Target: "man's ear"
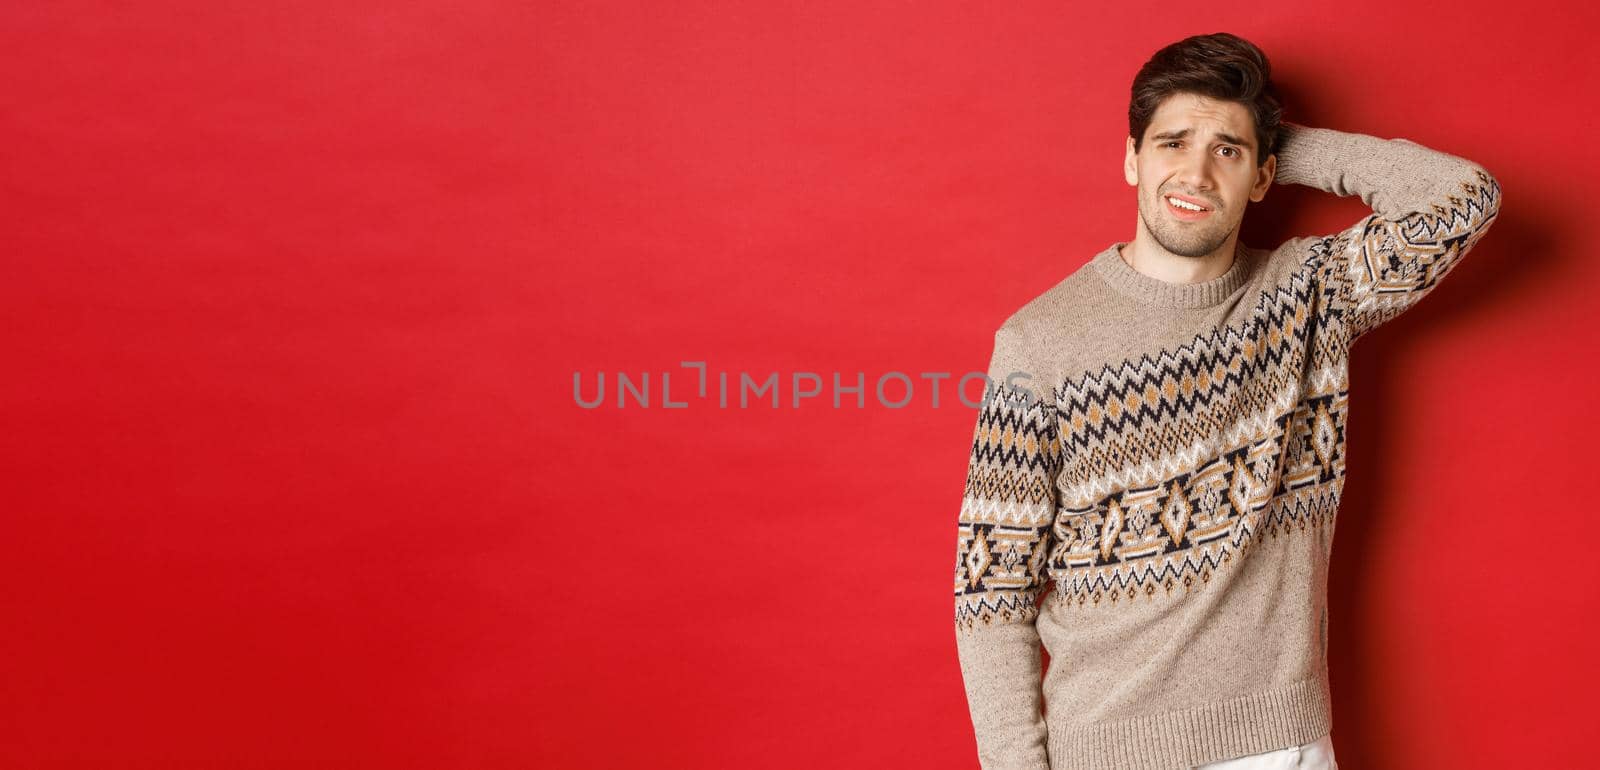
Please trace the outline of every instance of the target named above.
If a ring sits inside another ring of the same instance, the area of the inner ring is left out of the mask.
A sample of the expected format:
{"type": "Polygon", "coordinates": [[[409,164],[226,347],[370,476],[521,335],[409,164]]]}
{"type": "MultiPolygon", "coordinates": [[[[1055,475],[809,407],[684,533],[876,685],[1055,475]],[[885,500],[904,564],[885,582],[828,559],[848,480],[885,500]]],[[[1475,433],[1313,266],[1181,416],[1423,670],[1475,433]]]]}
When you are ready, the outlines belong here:
{"type": "Polygon", "coordinates": [[[1126,141],[1125,159],[1124,168],[1126,182],[1131,186],[1137,186],[1138,182],[1136,154],[1135,146],[1133,138],[1129,136],[1126,141]]]}
{"type": "Polygon", "coordinates": [[[1257,169],[1257,177],[1249,195],[1249,199],[1254,202],[1258,202],[1262,200],[1273,183],[1275,176],[1277,158],[1275,153],[1268,156],[1265,162],[1257,169]]]}

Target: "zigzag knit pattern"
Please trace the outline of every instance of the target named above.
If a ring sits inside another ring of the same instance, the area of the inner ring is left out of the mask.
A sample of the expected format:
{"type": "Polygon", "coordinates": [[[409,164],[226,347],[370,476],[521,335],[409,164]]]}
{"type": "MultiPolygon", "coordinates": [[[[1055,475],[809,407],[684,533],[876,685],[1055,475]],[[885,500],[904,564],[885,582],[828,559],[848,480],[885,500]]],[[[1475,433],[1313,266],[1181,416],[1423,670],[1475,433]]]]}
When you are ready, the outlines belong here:
{"type": "Polygon", "coordinates": [[[1052,386],[1048,402],[992,385],[979,412],[960,520],[957,567],[957,624],[1026,621],[1035,611],[1034,598],[1048,575],[1063,600],[1077,603],[1161,596],[1193,587],[1264,531],[1321,524],[1337,507],[1343,474],[1348,383],[1331,365],[1357,336],[1404,311],[1430,292],[1487,230],[1498,210],[1500,186],[1481,171],[1448,206],[1390,221],[1373,214],[1345,231],[1312,243],[1303,269],[1262,297],[1247,328],[1212,330],[1178,349],[1149,352],[1052,386]]]}

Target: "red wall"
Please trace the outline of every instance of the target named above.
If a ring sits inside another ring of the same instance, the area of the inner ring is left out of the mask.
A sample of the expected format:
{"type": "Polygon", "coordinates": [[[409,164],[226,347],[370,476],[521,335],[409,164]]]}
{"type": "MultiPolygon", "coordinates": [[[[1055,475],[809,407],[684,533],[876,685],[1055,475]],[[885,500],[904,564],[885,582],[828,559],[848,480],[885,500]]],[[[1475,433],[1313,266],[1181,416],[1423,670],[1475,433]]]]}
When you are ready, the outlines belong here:
{"type": "MultiPolygon", "coordinates": [[[[1296,122],[1412,140],[1483,163],[1504,185],[1502,218],[1465,265],[1421,305],[1355,351],[1350,469],[1333,568],[1335,745],[1348,768],[1579,767],[1593,752],[1574,745],[1592,721],[1600,566],[1591,538],[1600,267],[1594,246],[1596,12],[1591,4],[1301,5],[824,4],[198,3],[179,4],[17,3],[3,11],[4,247],[0,252],[4,506],[0,536],[0,746],[8,765],[271,766],[310,759],[367,767],[975,767],[951,624],[955,523],[974,413],[946,390],[936,410],[924,388],[906,409],[884,408],[870,389],[879,374],[982,370],[1001,320],[1134,226],[1134,197],[1120,175],[1128,82],[1145,56],[1183,35],[1229,29],[1272,54],[1296,122]],[[867,408],[831,409],[831,389],[798,407],[721,409],[691,393],[694,359],[716,373],[865,373],[867,408]],[[571,383],[599,372],[674,374],[679,409],[576,406],[571,383]]],[[[1249,244],[1339,229],[1365,213],[1357,201],[1286,188],[1246,218],[1249,244]]]]}

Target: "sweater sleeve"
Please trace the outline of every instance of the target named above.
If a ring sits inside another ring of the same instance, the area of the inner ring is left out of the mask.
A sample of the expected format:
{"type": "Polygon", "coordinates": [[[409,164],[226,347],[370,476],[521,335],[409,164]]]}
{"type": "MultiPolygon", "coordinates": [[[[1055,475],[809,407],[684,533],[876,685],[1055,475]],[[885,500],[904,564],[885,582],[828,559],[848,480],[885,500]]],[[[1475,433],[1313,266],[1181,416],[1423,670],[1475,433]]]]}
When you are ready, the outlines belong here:
{"type": "Polygon", "coordinates": [[[1478,164],[1401,139],[1387,139],[1284,122],[1278,152],[1276,182],[1306,185],[1342,196],[1357,194],[1374,212],[1340,233],[1313,240],[1327,261],[1321,274],[1329,306],[1344,317],[1351,341],[1412,307],[1433,289],[1488,230],[1500,208],[1501,192],[1499,182],[1478,164]]]}
{"type": "Polygon", "coordinates": [[[1022,768],[1048,770],[1047,733],[1042,711],[1040,635],[1036,632],[1037,600],[1048,583],[1045,572],[1057,502],[1055,480],[1062,462],[1057,417],[1048,378],[1027,363],[1022,333],[1010,324],[997,331],[989,371],[990,382],[977,416],[959,518],[955,576],[955,626],[960,665],[982,768],[1022,768]],[[1019,388],[1007,389],[1007,379],[1020,372],[1011,382],[1019,388]]]}

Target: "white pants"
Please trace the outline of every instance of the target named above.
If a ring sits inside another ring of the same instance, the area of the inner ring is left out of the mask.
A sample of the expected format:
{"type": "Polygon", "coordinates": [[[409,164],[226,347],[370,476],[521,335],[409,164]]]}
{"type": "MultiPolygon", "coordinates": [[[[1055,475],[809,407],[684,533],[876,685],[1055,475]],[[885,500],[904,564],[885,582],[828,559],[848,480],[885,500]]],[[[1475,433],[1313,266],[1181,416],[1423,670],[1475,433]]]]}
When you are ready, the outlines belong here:
{"type": "Polygon", "coordinates": [[[1302,745],[1197,765],[1194,770],[1338,770],[1330,735],[1325,735],[1316,741],[1302,745]]]}

